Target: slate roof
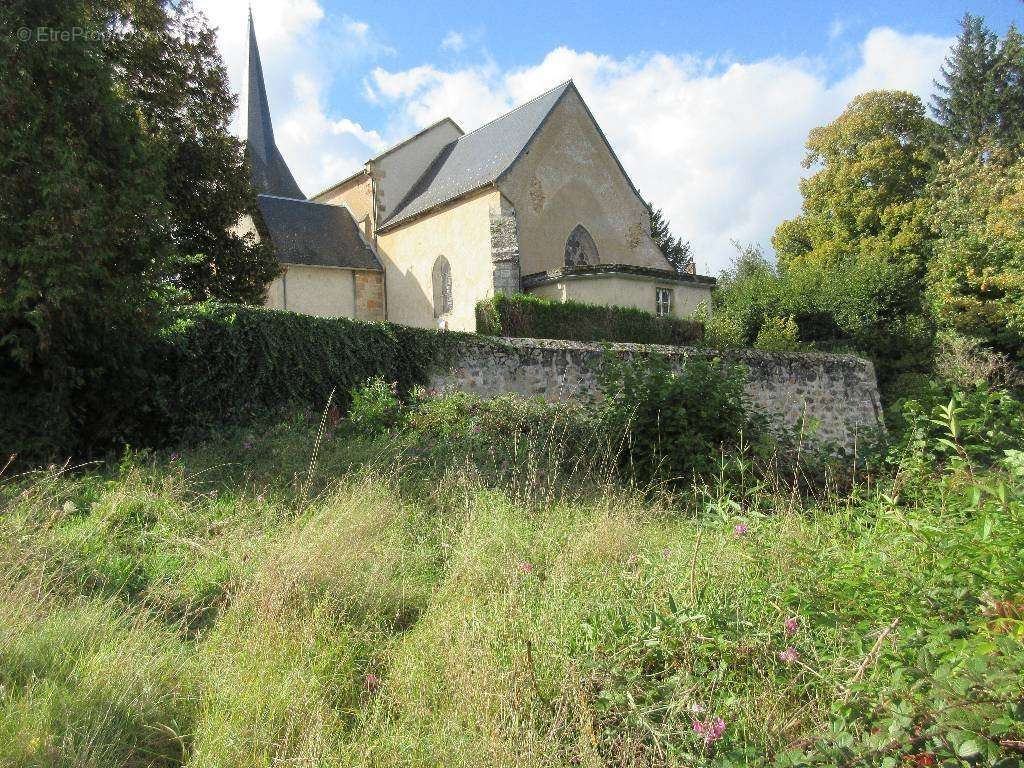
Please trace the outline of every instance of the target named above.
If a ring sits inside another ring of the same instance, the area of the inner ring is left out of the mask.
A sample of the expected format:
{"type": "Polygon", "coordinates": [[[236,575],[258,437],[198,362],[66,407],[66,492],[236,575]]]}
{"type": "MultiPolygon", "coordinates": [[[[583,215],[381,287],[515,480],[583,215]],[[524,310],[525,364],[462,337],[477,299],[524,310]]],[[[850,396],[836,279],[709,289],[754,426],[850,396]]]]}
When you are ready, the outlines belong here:
{"type": "Polygon", "coordinates": [[[391,214],[381,225],[380,230],[395,225],[497,180],[517,159],[543,124],[545,119],[568,89],[573,87],[571,81],[567,81],[485,125],[458,138],[445,147],[391,214]]]}
{"type": "Polygon", "coordinates": [[[275,143],[263,73],[250,10],[249,23],[247,126],[246,136],[253,182],[257,192],[298,199],[306,199],[275,143]]]}
{"type": "Polygon", "coordinates": [[[336,267],[382,271],[382,267],[371,248],[363,238],[358,226],[348,209],[342,206],[261,194],[256,199],[266,229],[280,262],[290,264],[336,267]]]}

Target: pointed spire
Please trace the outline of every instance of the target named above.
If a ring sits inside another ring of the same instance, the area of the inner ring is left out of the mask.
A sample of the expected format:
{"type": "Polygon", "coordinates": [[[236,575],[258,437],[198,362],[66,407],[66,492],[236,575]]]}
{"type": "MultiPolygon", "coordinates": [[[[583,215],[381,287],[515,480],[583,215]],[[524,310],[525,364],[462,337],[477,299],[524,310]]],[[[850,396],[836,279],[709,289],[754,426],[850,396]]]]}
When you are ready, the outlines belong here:
{"type": "Polygon", "coordinates": [[[301,199],[305,198],[276,145],[274,138],[269,106],[250,5],[249,14],[249,43],[247,117],[247,132],[246,136],[253,176],[253,182],[258,192],[284,197],[301,199]]]}

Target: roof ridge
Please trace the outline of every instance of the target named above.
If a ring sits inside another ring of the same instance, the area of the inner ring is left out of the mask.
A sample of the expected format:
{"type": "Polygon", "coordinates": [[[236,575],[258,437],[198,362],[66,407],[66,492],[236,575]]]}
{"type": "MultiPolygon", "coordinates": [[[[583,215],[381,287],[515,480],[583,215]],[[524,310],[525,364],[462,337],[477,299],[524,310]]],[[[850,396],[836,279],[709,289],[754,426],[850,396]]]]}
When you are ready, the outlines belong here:
{"type": "Polygon", "coordinates": [[[460,131],[460,136],[465,134],[460,126],[450,116],[446,116],[408,136],[396,143],[383,150],[369,159],[367,163],[373,162],[410,143],[414,140],[445,122],[450,122],[456,129],[460,131]]]}
{"type": "Polygon", "coordinates": [[[345,211],[355,221],[354,217],[350,210],[345,206],[322,202],[310,199],[294,198],[278,195],[274,195],[263,193],[259,193],[256,197],[263,197],[278,200],[282,200],[291,202],[302,203],[330,208],[345,211]]]}
{"type": "Polygon", "coordinates": [[[574,84],[572,78],[570,78],[536,96],[504,113],[494,118],[490,121],[470,131],[455,139],[452,143],[457,142],[507,117],[552,93],[571,84],[574,84]]]}

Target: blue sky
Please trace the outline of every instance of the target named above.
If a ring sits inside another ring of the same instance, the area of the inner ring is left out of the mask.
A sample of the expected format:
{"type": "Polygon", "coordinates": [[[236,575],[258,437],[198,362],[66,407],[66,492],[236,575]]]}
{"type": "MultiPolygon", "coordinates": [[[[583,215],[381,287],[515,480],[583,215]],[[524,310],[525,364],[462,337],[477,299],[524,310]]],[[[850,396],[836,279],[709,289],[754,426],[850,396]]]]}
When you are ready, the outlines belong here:
{"type": "MultiPolygon", "coordinates": [[[[983,16],[1000,33],[1024,12],[1020,2],[736,2],[648,2],[639,6],[607,2],[392,2],[358,5],[327,0],[252,0],[278,144],[307,195],[352,172],[377,151],[441,117],[450,115],[467,131],[572,76],[639,189],[665,211],[677,233],[693,242],[699,269],[714,274],[727,265],[735,252],[731,241],[756,242],[768,247],[775,225],[799,211],[800,162],[808,129],[833,119],[856,93],[873,88],[903,88],[926,99],[965,9],[983,16]]],[[[215,25],[234,89],[244,94],[246,0],[196,0],[215,25]]]]}

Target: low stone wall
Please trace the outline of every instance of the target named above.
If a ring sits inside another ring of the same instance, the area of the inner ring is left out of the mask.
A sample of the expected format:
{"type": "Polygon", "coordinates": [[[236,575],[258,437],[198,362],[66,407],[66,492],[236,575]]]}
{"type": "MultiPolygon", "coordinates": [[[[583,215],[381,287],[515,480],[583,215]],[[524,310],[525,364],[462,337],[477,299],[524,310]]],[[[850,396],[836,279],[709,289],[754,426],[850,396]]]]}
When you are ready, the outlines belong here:
{"type": "MultiPolygon", "coordinates": [[[[642,358],[654,352],[666,355],[681,367],[690,355],[715,356],[728,363],[742,363],[749,371],[746,389],[753,406],[781,428],[803,434],[810,440],[848,453],[853,450],[858,439],[862,440],[882,427],[882,411],[873,364],[853,355],[770,352],[755,350],[735,350],[717,351],[683,347],[616,343],[609,346],[616,354],[631,358],[642,358]]],[[[445,370],[435,373],[429,386],[441,390],[460,390],[484,396],[510,393],[554,399],[594,396],[596,390],[595,373],[604,353],[604,344],[532,339],[481,338],[463,342],[445,370]]]]}

